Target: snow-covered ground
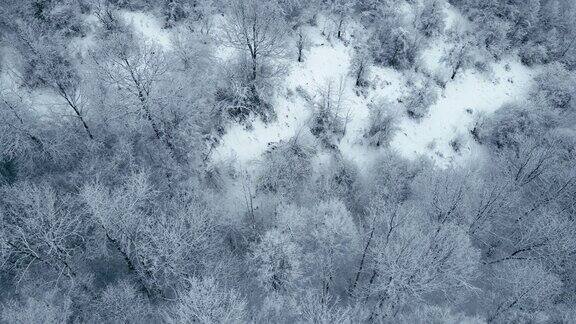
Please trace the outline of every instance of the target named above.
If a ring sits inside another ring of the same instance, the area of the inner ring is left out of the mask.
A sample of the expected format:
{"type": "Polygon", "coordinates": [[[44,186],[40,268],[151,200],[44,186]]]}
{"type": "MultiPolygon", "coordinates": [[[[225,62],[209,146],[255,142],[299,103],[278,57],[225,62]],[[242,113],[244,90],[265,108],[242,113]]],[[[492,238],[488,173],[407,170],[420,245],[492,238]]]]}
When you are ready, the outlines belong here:
{"type": "Polygon", "coordinates": [[[122,11],[122,16],[128,24],[132,25],[137,32],[147,39],[155,42],[166,50],[170,50],[172,43],[170,33],[168,30],[162,28],[162,23],[160,19],[150,14],[142,12],[122,11]]]}
{"type": "MultiPolygon", "coordinates": [[[[378,154],[378,150],[367,146],[362,140],[368,121],[368,103],[383,100],[395,101],[404,94],[406,75],[391,68],[373,67],[371,75],[371,86],[363,95],[357,95],[353,80],[348,74],[352,49],[336,39],[328,40],[319,27],[307,29],[313,45],[306,54],[305,62],[299,63],[294,60],[284,86],[275,99],[275,104],[278,120],[268,125],[256,120],[252,130],[246,130],[242,125],[233,125],[222,139],[221,144],[214,152],[213,158],[217,160],[235,157],[243,165],[255,160],[268,148],[269,143],[290,139],[294,135],[306,130],[312,107],[298,95],[298,87],[313,96],[330,82],[336,87],[343,82],[343,117],[347,116],[346,134],[340,143],[340,150],[345,157],[353,161],[362,169],[378,154]]],[[[463,72],[442,91],[436,104],[432,105],[428,116],[419,121],[412,120],[401,111],[400,129],[390,146],[408,159],[422,155],[430,156],[440,167],[465,161],[481,152],[470,135],[475,115],[493,112],[505,103],[521,100],[525,95],[533,76],[532,71],[519,63],[517,59],[509,58],[492,66],[492,74],[482,73],[469,70],[463,72]],[[459,137],[463,145],[459,152],[455,152],[449,142],[459,137]]],[[[425,58],[429,64],[439,67],[443,44],[439,43],[427,50],[431,55],[425,58]]]]}
{"type": "MultiPolygon", "coordinates": [[[[305,54],[305,62],[299,63],[294,58],[290,63],[290,72],[275,99],[274,105],[278,119],[271,123],[266,124],[259,120],[254,120],[252,130],[247,130],[241,125],[233,125],[223,137],[220,146],[213,152],[213,158],[217,160],[221,159],[236,158],[242,165],[255,160],[267,149],[270,143],[287,140],[302,132],[308,132],[309,118],[313,108],[300,94],[302,90],[313,99],[318,96],[318,92],[330,82],[338,83],[342,80],[347,81],[347,74],[349,62],[349,49],[339,42],[332,46],[320,34],[320,30],[315,28],[308,30],[312,46],[311,50],[305,54]]],[[[352,88],[346,87],[347,91],[352,88]]]]}
{"type": "Polygon", "coordinates": [[[407,157],[415,157],[420,154],[426,154],[431,156],[442,165],[470,157],[476,153],[477,146],[470,136],[475,116],[481,113],[491,113],[506,103],[522,100],[527,93],[533,78],[533,72],[515,60],[510,59],[493,65],[494,72],[492,77],[469,70],[463,73],[454,81],[449,83],[436,103],[430,107],[430,115],[420,121],[416,121],[404,118],[400,124],[401,130],[391,144],[400,152],[407,157]],[[449,143],[457,137],[461,137],[464,145],[461,152],[454,152],[449,143]]]}

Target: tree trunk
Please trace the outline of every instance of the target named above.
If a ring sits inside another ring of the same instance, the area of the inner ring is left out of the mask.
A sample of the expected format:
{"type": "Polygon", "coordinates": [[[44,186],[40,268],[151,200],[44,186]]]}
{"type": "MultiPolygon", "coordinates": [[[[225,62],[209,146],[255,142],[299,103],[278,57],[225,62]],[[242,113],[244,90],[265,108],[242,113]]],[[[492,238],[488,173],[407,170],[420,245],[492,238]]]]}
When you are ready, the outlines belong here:
{"type": "Polygon", "coordinates": [[[297,61],[299,62],[303,62],[302,51],[303,53],[304,41],[303,36],[300,32],[299,36],[298,45],[297,43],[298,53],[298,57],[297,61]]]}
{"type": "Polygon", "coordinates": [[[65,99],[67,103],[73,110],[81,122],[90,139],[94,138],[86,122],[76,104],[73,102],[64,88],[61,84],[57,84],[58,89],[61,96],[65,99]]]}
{"type": "Polygon", "coordinates": [[[373,226],[370,233],[368,240],[364,248],[363,252],[355,278],[353,285],[351,289],[351,293],[354,293],[353,292],[357,286],[361,273],[363,269],[366,255],[372,240],[375,229],[375,227],[373,226]]]}
{"type": "Polygon", "coordinates": [[[362,74],[364,69],[364,68],[363,64],[361,64],[358,70],[356,78],[356,84],[355,82],[356,87],[362,86],[361,85],[362,74]]]}
{"type": "Polygon", "coordinates": [[[256,57],[254,54],[252,57],[252,81],[255,82],[257,77],[257,64],[256,57]]]}
{"type": "Polygon", "coordinates": [[[451,80],[454,80],[457,74],[461,64],[459,62],[454,68],[451,76],[451,80]]]}
{"type": "Polygon", "coordinates": [[[157,125],[153,119],[149,109],[147,103],[146,99],[141,91],[140,91],[138,96],[142,106],[146,119],[149,121],[157,139],[162,140],[166,143],[167,147],[174,153],[175,153],[175,149],[174,147],[166,135],[159,129],[157,125]]]}

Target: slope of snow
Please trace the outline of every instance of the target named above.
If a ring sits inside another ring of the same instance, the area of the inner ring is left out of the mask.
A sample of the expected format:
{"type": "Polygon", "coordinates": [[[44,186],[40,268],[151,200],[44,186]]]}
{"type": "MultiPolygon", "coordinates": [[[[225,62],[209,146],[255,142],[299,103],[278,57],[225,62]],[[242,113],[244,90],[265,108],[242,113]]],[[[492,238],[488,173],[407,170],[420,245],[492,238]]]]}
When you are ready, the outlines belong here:
{"type": "Polygon", "coordinates": [[[518,101],[524,98],[532,82],[533,72],[516,61],[510,59],[493,66],[495,78],[471,71],[467,71],[459,76],[454,82],[448,83],[446,88],[436,104],[430,107],[430,115],[419,122],[405,118],[400,125],[402,129],[391,145],[407,157],[415,157],[421,154],[428,154],[441,164],[450,163],[462,157],[466,158],[476,148],[468,132],[473,128],[474,116],[480,113],[490,113],[501,107],[504,103],[518,101]],[[450,142],[460,135],[464,142],[463,152],[457,153],[450,147],[450,142]]]}
{"type": "Polygon", "coordinates": [[[252,129],[247,130],[243,125],[236,124],[230,127],[221,140],[221,144],[216,148],[212,154],[212,159],[219,160],[236,159],[242,165],[246,165],[258,158],[263,153],[267,150],[270,144],[281,141],[290,139],[306,126],[309,113],[304,103],[299,99],[292,96],[290,99],[280,99],[275,103],[275,107],[278,117],[276,121],[272,123],[266,124],[260,120],[253,121],[252,125],[252,129]]]}
{"type": "Polygon", "coordinates": [[[142,12],[122,11],[122,15],[126,21],[134,27],[135,31],[149,40],[153,41],[166,50],[170,49],[172,44],[171,43],[170,32],[162,28],[162,24],[160,20],[152,15],[142,12]]]}
{"type": "MultiPolygon", "coordinates": [[[[217,160],[234,157],[243,165],[258,158],[268,147],[270,143],[288,139],[303,131],[308,132],[308,120],[313,107],[298,94],[298,89],[310,96],[313,102],[319,98],[318,92],[331,83],[334,88],[342,85],[342,107],[340,114],[346,121],[346,133],[339,146],[342,155],[357,164],[362,171],[379,153],[379,149],[368,147],[363,141],[363,136],[368,126],[369,109],[367,104],[385,100],[393,102],[404,95],[407,73],[384,67],[373,67],[370,78],[371,86],[360,93],[354,86],[354,81],[348,74],[353,49],[337,39],[329,39],[320,32],[326,28],[320,27],[307,29],[312,46],[305,56],[305,63],[291,62],[291,71],[285,82],[285,90],[280,91],[274,103],[278,117],[277,121],[267,125],[257,120],[252,130],[246,130],[242,125],[233,125],[222,139],[221,144],[215,151],[213,158],[217,160]]],[[[519,63],[517,59],[510,58],[492,66],[492,73],[481,73],[470,70],[462,72],[453,82],[449,82],[430,111],[428,116],[419,121],[411,120],[402,110],[397,113],[402,116],[399,123],[400,130],[391,143],[392,148],[405,157],[414,158],[423,155],[431,157],[440,167],[465,161],[476,154],[479,149],[470,136],[475,116],[482,112],[491,113],[505,103],[523,99],[530,86],[533,72],[519,63]],[[457,136],[462,144],[461,150],[456,153],[450,144],[457,136]]],[[[432,71],[442,68],[440,61],[445,44],[439,41],[424,52],[424,62],[432,71]]]]}
{"type": "MultiPolygon", "coordinates": [[[[487,72],[481,73],[471,69],[460,72],[454,81],[448,82],[437,102],[431,106],[429,116],[417,122],[404,117],[400,125],[401,130],[392,143],[393,147],[404,156],[414,158],[423,154],[429,156],[441,166],[446,166],[452,163],[464,162],[473,157],[478,157],[481,148],[473,141],[470,135],[475,118],[480,114],[493,112],[504,104],[523,100],[531,86],[536,71],[522,65],[517,57],[508,57],[500,62],[491,64],[487,72]],[[461,152],[455,152],[449,143],[457,138],[463,146],[461,152]]],[[[423,66],[433,75],[443,78],[451,74],[451,70],[442,62],[442,57],[447,49],[451,46],[446,37],[442,36],[431,41],[429,46],[422,53],[423,66]]],[[[469,22],[453,7],[449,6],[445,9],[447,14],[446,29],[459,24],[463,28],[470,28],[469,22]]]]}
{"type": "MultiPolygon", "coordinates": [[[[369,79],[370,87],[359,92],[354,86],[354,79],[348,74],[353,48],[331,35],[329,22],[320,20],[319,26],[305,28],[311,45],[305,52],[305,61],[300,63],[294,58],[285,59],[290,71],[272,101],[278,120],[268,124],[256,119],[250,129],[238,124],[231,125],[211,155],[216,162],[235,158],[241,165],[246,166],[260,157],[271,143],[288,140],[296,135],[309,135],[309,124],[314,102],[320,100],[320,92],[330,84],[335,88],[341,87],[342,101],[340,114],[346,121],[346,133],[339,145],[342,155],[363,169],[382,149],[368,147],[364,142],[363,136],[368,126],[369,104],[385,100],[393,102],[405,94],[407,73],[384,67],[372,67],[369,79]]],[[[431,106],[429,115],[419,121],[410,120],[402,110],[398,112],[401,117],[399,126],[400,130],[391,143],[392,148],[407,158],[415,158],[421,155],[429,156],[441,166],[462,162],[476,156],[480,150],[470,136],[475,116],[481,113],[490,113],[506,103],[523,99],[530,86],[535,72],[520,64],[517,59],[509,58],[491,66],[492,74],[481,73],[470,70],[460,73],[456,80],[448,83],[435,104],[431,106]],[[459,137],[463,146],[459,152],[455,152],[449,143],[459,137]]],[[[164,30],[159,19],[148,13],[122,11],[123,17],[132,24],[137,32],[168,50],[171,46],[171,30],[164,30]]],[[[446,44],[444,39],[439,39],[424,51],[423,63],[433,74],[443,68],[440,60],[446,44]]],[[[50,94],[39,91],[27,96],[32,106],[45,113],[61,109],[58,98],[50,94]]],[[[230,59],[235,51],[221,47],[220,60],[230,59]]],[[[458,13],[448,7],[449,25],[460,19],[458,13]]],[[[3,79],[3,93],[15,87],[3,79]]],[[[78,45],[89,46],[92,39],[88,38],[78,45]]]]}
{"type": "Polygon", "coordinates": [[[260,120],[253,121],[251,130],[247,130],[241,125],[234,125],[230,127],[213,153],[213,159],[220,160],[231,158],[235,158],[243,165],[255,160],[268,148],[271,143],[288,140],[303,131],[307,133],[309,118],[312,108],[308,102],[299,94],[298,86],[313,97],[327,83],[343,77],[348,66],[348,59],[347,48],[341,45],[333,47],[319,35],[319,30],[311,30],[310,35],[312,41],[315,46],[307,53],[305,62],[299,63],[294,59],[291,65],[290,72],[285,81],[284,90],[279,92],[273,103],[277,116],[277,120],[267,125],[260,120]]]}
{"type": "MultiPolygon", "coordinates": [[[[305,62],[299,63],[293,58],[285,59],[290,71],[272,102],[277,115],[277,121],[267,124],[255,119],[250,129],[238,124],[231,125],[212,154],[212,160],[236,159],[241,165],[245,166],[258,159],[271,143],[288,140],[296,135],[307,133],[313,105],[320,97],[319,93],[330,84],[335,88],[342,87],[342,101],[340,114],[346,121],[346,133],[339,146],[342,155],[357,164],[362,170],[381,150],[368,147],[362,139],[368,126],[369,104],[383,100],[394,101],[404,95],[407,73],[384,67],[372,67],[370,79],[370,87],[360,92],[354,87],[354,80],[349,75],[350,60],[353,53],[352,47],[333,37],[329,21],[320,19],[319,26],[305,28],[311,45],[305,53],[305,62]]],[[[461,73],[455,81],[448,83],[438,100],[430,109],[430,115],[419,121],[410,120],[401,110],[400,130],[391,143],[392,148],[408,158],[414,158],[423,155],[429,156],[441,166],[466,160],[478,151],[469,134],[476,114],[483,112],[491,112],[508,102],[522,99],[529,88],[533,72],[512,59],[493,65],[493,77],[470,70],[461,73]],[[463,143],[462,151],[456,153],[449,143],[459,136],[463,143]]],[[[146,13],[124,11],[123,15],[134,27],[137,32],[160,45],[168,51],[171,47],[171,31],[163,29],[160,19],[146,13]]],[[[440,73],[443,68],[440,59],[447,45],[444,39],[439,39],[423,52],[423,63],[433,73],[440,73]]],[[[216,54],[223,62],[234,56],[234,50],[220,45],[216,54]]],[[[460,15],[449,6],[447,25],[452,25],[461,20],[460,15]]]]}
{"type": "Polygon", "coordinates": [[[340,116],[346,119],[346,134],[340,143],[340,149],[343,155],[360,166],[364,165],[379,152],[362,145],[362,138],[367,124],[368,112],[367,104],[382,97],[397,98],[403,83],[403,77],[401,73],[389,68],[373,68],[373,83],[376,90],[364,96],[357,95],[353,79],[349,76],[350,60],[353,48],[344,45],[342,41],[329,37],[329,23],[321,20],[318,27],[308,27],[306,31],[312,47],[306,52],[304,62],[298,63],[295,58],[290,61],[290,73],[286,78],[284,87],[275,98],[274,104],[278,120],[267,125],[258,120],[253,123],[253,129],[247,130],[241,125],[233,125],[223,137],[221,143],[214,151],[212,158],[216,160],[236,158],[242,166],[258,159],[271,143],[289,140],[294,136],[309,132],[309,118],[313,110],[313,103],[320,99],[320,92],[325,90],[329,84],[334,90],[334,95],[338,95],[338,89],[342,87],[340,116]],[[302,92],[307,96],[308,100],[303,99],[302,92]]]}

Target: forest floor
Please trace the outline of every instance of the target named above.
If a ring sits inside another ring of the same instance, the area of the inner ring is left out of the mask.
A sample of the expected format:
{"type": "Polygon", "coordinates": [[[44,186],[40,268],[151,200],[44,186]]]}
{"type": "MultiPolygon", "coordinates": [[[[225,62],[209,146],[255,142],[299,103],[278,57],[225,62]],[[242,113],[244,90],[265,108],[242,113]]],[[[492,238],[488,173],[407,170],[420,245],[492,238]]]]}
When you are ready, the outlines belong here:
{"type": "MultiPolygon", "coordinates": [[[[315,27],[309,27],[306,31],[312,47],[305,53],[305,61],[300,63],[293,59],[284,85],[276,94],[274,105],[278,118],[275,122],[267,124],[259,120],[254,121],[250,130],[242,125],[232,125],[222,139],[221,143],[214,153],[213,159],[237,158],[243,166],[259,158],[271,143],[288,140],[297,134],[304,138],[313,108],[309,101],[315,102],[328,84],[337,89],[342,86],[341,116],[345,119],[346,133],[340,142],[339,148],[344,157],[354,162],[361,170],[378,155],[379,149],[368,146],[362,138],[368,125],[369,104],[381,102],[395,102],[405,94],[409,74],[389,68],[372,67],[369,79],[369,87],[359,90],[355,87],[353,77],[348,74],[353,48],[340,39],[327,37],[327,27],[321,23],[315,27]],[[307,101],[302,95],[306,93],[307,101]]],[[[481,158],[483,149],[474,142],[470,132],[478,115],[495,111],[506,103],[519,101],[526,96],[535,72],[521,64],[517,57],[508,57],[491,64],[489,72],[480,72],[470,69],[462,72],[442,90],[436,103],[431,106],[427,116],[419,120],[410,119],[404,111],[399,111],[399,129],[391,143],[392,148],[407,158],[413,159],[423,155],[432,159],[438,166],[443,167],[481,158]],[[458,138],[463,146],[457,153],[449,143],[458,138]]],[[[436,39],[424,53],[424,63],[431,73],[442,73],[446,68],[440,60],[443,49],[446,45],[446,39],[436,39]]],[[[399,105],[391,105],[389,109],[398,109],[399,105]]]]}

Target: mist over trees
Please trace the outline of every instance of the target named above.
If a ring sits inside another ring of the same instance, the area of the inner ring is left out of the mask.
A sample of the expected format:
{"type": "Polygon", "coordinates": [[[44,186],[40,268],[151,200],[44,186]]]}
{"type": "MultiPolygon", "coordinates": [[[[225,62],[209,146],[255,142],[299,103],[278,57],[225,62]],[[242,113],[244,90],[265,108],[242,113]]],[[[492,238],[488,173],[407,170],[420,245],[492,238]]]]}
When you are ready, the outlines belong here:
{"type": "Polygon", "coordinates": [[[194,323],[573,323],[576,319],[576,3],[571,0],[161,0],[25,0],[0,2],[0,323],[194,323]],[[454,162],[440,154],[407,156],[398,151],[397,140],[411,135],[406,129],[420,125],[430,132],[430,150],[434,149],[436,129],[449,128],[441,121],[431,126],[427,122],[455,91],[458,82],[483,77],[508,86],[518,81],[500,77],[497,63],[511,70],[509,59],[530,72],[522,94],[478,112],[466,106],[465,133],[456,133],[448,144],[455,155],[474,154],[454,162]],[[243,134],[271,134],[260,153],[253,144],[233,141],[243,134]],[[347,64],[336,64],[338,57],[314,57],[311,51],[322,46],[342,51],[347,64]],[[238,151],[251,153],[251,159],[222,157],[222,148],[236,143],[238,151]],[[340,78],[321,83],[315,76],[341,68],[340,78]],[[289,124],[297,113],[306,112],[305,122],[289,124]],[[432,71],[426,63],[433,58],[441,68],[432,71]],[[285,136],[278,128],[296,124],[285,136]],[[322,62],[329,68],[310,70],[322,62]]]}

